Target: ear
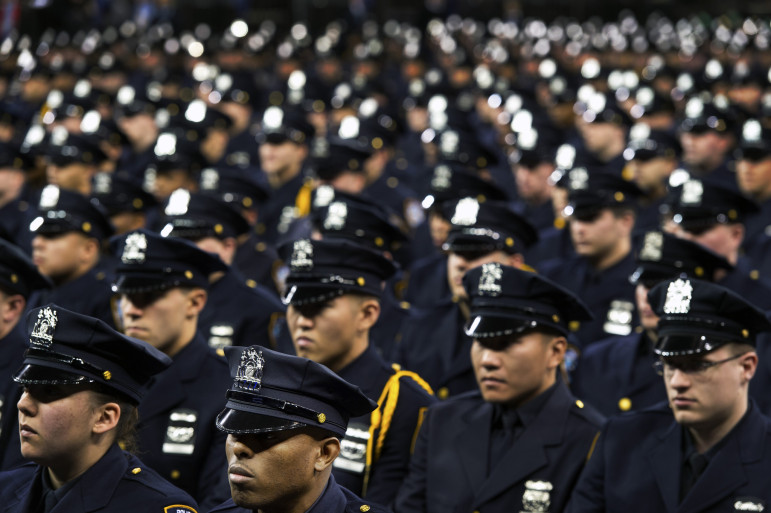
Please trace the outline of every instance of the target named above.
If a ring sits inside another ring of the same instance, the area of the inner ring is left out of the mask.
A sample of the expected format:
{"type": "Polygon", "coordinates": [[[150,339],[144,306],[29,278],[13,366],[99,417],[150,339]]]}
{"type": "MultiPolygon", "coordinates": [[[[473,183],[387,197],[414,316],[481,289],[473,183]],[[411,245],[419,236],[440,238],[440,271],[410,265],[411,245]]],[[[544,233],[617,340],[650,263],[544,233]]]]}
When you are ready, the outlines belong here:
{"type": "Polygon", "coordinates": [[[513,254],[506,254],[504,258],[504,264],[515,268],[522,269],[525,264],[524,256],[520,253],[515,253],[513,254]]]}
{"type": "Polygon", "coordinates": [[[563,336],[552,336],[544,335],[551,338],[547,343],[547,349],[548,369],[555,369],[559,367],[564,360],[565,354],[567,347],[567,339],[563,336]]]}
{"type": "Polygon", "coordinates": [[[100,243],[96,238],[86,236],[86,237],[82,246],[83,250],[83,255],[86,259],[90,260],[94,258],[99,254],[100,250],[100,243]]]}
{"type": "Polygon", "coordinates": [[[738,223],[733,224],[729,225],[729,232],[734,246],[738,248],[741,244],[744,238],[745,232],[744,224],[738,223]]]}
{"type": "Polygon", "coordinates": [[[751,380],[755,373],[757,368],[758,361],[758,357],[756,352],[753,351],[749,352],[740,359],[740,364],[742,368],[742,384],[747,383],[751,380]]]}
{"type": "Polygon", "coordinates": [[[188,315],[198,315],[204,307],[206,303],[208,297],[207,293],[204,289],[200,288],[193,288],[188,294],[188,315]]]}
{"type": "Polygon", "coordinates": [[[317,442],[319,443],[319,451],[314,462],[314,470],[318,472],[322,472],[331,466],[333,462],[338,456],[340,452],[340,441],[334,437],[330,437],[317,442]]]}
{"type": "Polygon", "coordinates": [[[359,312],[360,313],[358,326],[360,330],[368,330],[375,324],[379,317],[381,309],[379,302],[373,298],[368,298],[361,301],[359,312]]]}
{"type": "Polygon", "coordinates": [[[98,415],[92,429],[92,433],[97,434],[104,434],[116,428],[121,415],[121,410],[119,405],[113,401],[99,406],[96,410],[98,415]]]}

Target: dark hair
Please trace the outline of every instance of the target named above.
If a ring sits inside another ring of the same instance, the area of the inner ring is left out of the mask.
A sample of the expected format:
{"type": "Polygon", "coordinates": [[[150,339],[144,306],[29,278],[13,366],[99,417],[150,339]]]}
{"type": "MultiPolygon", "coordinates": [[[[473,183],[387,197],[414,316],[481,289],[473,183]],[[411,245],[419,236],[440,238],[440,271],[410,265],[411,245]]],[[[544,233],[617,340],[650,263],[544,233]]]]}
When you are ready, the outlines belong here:
{"type": "Polygon", "coordinates": [[[93,389],[95,397],[94,403],[98,406],[110,402],[117,403],[120,409],[120,416],[115,430],[116,434],[115,442],[119,444],[122,449],[128,452],[134,453],[138,450],[138,445],[136,437],[137,431],[136,429],[139,419],[137,404],[133,401],[103,386],[97,386],[93,389]]]}

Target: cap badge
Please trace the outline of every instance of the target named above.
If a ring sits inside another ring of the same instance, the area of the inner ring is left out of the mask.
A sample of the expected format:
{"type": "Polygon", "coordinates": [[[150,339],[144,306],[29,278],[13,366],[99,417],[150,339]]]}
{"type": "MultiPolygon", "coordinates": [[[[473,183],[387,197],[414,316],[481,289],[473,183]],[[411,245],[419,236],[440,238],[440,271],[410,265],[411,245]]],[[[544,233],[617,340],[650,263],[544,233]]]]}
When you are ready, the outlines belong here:
{"type": "Polygon", "coordinates": [[[449,189],[451,182],[452,173],[449,167],[444,165],[440,165],[435,168],[433,176],[431,182],[431,187],[436,190],[441,190],[441,191],[449,189]]]}
{"type": "Polygon", "coordinates": [[[42,209],[50,209],[56,206],[59,200],[60,190],[57,186],[53,185],[48,185],[42,190],[39,203],[39,207],[42,209]]]}
{"type": "Polygon", "coordinates": [[[689,280],[679,279],[670,283],[667,290],[667,294],[664,307],[664,313],[669,314],[685,314],[689,313],[693,289],[689,280]]]}
{"type": "Polygon", "coordinates": [[[581,168],[576,168],[570,171],[568,176],[571,190],[584,190],[588,188],[589,173],[586,168],[580,167],[581,168]]]}
{"type": "Polygon", "coordinates": [[[94,176],[94,192],[100,194],[108,194],[112,192],[112,178],[111,174],[107,173],[99,173],[94,176]]]}
{"type": "Polygon", "coordinates": [[[525,491],[522,498],[523,512],[548,512],[550,505],[550,492],[554,487],[549,481],[529,481],[525,482],[525,491]]]}
{"type": "Polygon", "coordinates": [[[316,193],[314,199],[313,206],[318,208],[327,206],[334,200],[335,196],[335,192],[333,187],[327,185],[323,185],[316,188],[316,193]]]}
{"type": "Polygon", "coordinates": [[[652,261],[660,261],[662,257],[663,235],[661,232],[648,232],[645,236],[643,246],[639,256],[639,260],[652,261]]]}
{"type": "Polygon", "coordinates": [[[123,252],[121,257],[121,261],[126,264],[140,264],[144,263],[147,249],[147,240],[145,234],[139,233],[133,233],[127,236],[123,252]]]}
{"type": "Polygon", "coordinates": [[[201,175],[200,184],[202,190],[215,191],[219,188],[219,174],[217,170],[210,168],[206,169],[202,170],[201,175]]]}
{"type": "Polygon", "coordinates": [[[179,216],[184,215],[188,212],[189,204],[191,199],[190,192],[185,189],[175,189],[170,196],[166,207],[164,211],[167,216],[179,216]]]}
{"type": "Polygon", "coordinates": [[[329,204],[326,218],[323,224],[324,228],[328,230],[341,230],[345,227],[347,215],[347,206],[344,202],[336,201],[329,204]]]}
{"type": "Polygon", "coordinates": [[[468,226],[476,224],[479,210],[479,202],[474,198],[463,198],[457,203],[454,214],[450,222],[455,225],[468,226]]]}
{"type": "Polygon", "coordinates": [[[260,391],[264,367],[265,362],[261,351],[256,350],[251,346],[242,353],[235,379],[235,386],[245,390],[256,391],[260,391]]]}
{"type": "Polygon", "coordinates": [[[57,312],[47,306],[39,311],[37,320],[30,335],[30,342],[32,345],[46,349],[50,347],[52,343],[54,331],[58,321],[57,316],[57,312]]]}
{"type": "Polygon", "coordinates": [[[459,137],[457,132],[451,131],[446,131],[441,134],[440,139],[440,150],[443,155],[452,155],[456,153],[458,149],[459,143],[459,137]]]}
{"type": "Polygon", "coordinates": [[[502,270],[499,264],[495,263],[488,263],[482,265],[482,273],[479,281],[478,290],[492,296],[498,296],[502,291],[500,281],[502,278],[502,270]]]}
{"type": "Polygon", "coordinates": [[[310,241],[306,239],[302,239],[294,242],[291,260],[291,266],[292,270],[310,270],[313,266],[313,247],[310,241]]]}
{"type": "Polygon", "coordinates": [[[694,179],[690,179],[684,183],[682,192],[681,201],[682,204],[695,205],[700,205],[702,201],[703,191],[703,185],[701,181],[694,179]]]}
{"type": "Polygon", "coordinates": [[[747,142],[756,142],[760,141],[762,133],[762,129],[760,123],[756,120],[748,120],[744,125],[742,134],[742,138],[747,142]]]}

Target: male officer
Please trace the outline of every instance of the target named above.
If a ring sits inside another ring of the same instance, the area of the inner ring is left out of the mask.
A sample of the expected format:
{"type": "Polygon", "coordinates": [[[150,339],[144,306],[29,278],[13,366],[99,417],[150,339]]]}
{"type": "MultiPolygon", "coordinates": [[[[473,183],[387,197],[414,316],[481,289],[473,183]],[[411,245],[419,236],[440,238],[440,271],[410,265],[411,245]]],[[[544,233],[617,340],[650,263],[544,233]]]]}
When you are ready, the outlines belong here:
{"type": "Polygon", "coordinates": [[[171,362],[161,352],[141,342],[122,335],[101,321],[51,304],[31,311],[27,318],[29,344],[23,363],[13,379],[24,388],[18,403],[18,432],[23,457],[33,462],[0,475],[0,510],[9,513],[72,511],[115,512],[158,511],[181,513],[196,513],[197,506],[190,496],[167,482],[133,455],[122,450],[119,444],[130,444],[136,420],[136,407],[147,391],[147,385],[154,375],[164,370],[171,362]]]}
{"type": "Polygon", "coordinates": [[[666,399],[666,392],[663,384],[652,368],[655,358],[653,347],[657,339],[656,330],[659,318],[652,311],[647,299],[648,291],[659,282],[672,278],[688,276],[713,281],[718,270],[723,271],[733,269],[727,260],[699,244],[657,231],[646,233],[641,247],[636,256],[637,268],[629,279],[635,286],[636,309],[640,324],[631,335],[611,337],[590,346],[582,354],[571,381],[571,389],[575,395],[608,417],[627,411],[646,408],[666,399]]]}
{"type": "Polygon", "coordinates": [[[22,315],[26,310],[27,300],[33,290],[51,288],[51,282],[39,273],[30,258],[19,248],[10,243],[0,239],[0,470],[7,470],[23,462],[19,446],[16,403],[20,395],[18,387],[12,380],[12,376],[21,364],[26,343],[21,322],[22,315]]]}
{"type": "Polygon", "coordinates": [[[124,171],[101,172],[94,175],[91,197],[96,199],[104,208],[108,215],[117,235],[119,235],[146,227],[149,215],[157,205],[156,198],[142,188],[142,184],[140,179],[124,171]]]}
{"type": "Polygon", "coordinates": [[[468,356],[472,341],[462,328],[469,318],[468,297],[462,283],[463,276],[469,270],[485,263],[495,262],[522,268],[526,266],[523,253],[537,238],[537,232],[528,222],[517,214],[505,203],[493,201],[482,202],[474,198],[464,198],[445,205],[445,215],[453,224],[444,247],[448,253],[446,279],[451,293],[432,304],[422,308],[412,308],[410,317],[405,320],[398,361],[405,368],[419,373],[435,390],[440,399],[476,388],[472,366],[468,356]]]}
{"type": "Polygon", "coordinates": [[[279,248],[281,255],[290,264],[285,301],[288,305],[287,321],[296,354],[327,366],[345,380],[360,387],[365,395],[378,402],[378,408],[372,415],[358,416],[351,421],[342,444],[342,451],[334,466],[333,473],[340,484],[364,498],[386,505],[391,504],[406,474],[413,438],[419,426],[422,412],[433,400],[429,386],[413,373],[395,370],[380,357],[370,341],[370,330],[380,316],[380,304],[385,282],[395,271],[395,266],[381,254],[345,240],[312,240],[302,239],[279,248]]]}
{"type": "Polygon", "coordinates": [[[232,498],[211,512],[247,513],[254,511],[268,511],[274,513],[356,513],[369,512],[380,513],[388,511],[375,503],[365,502],[344,487],[338,485],[332,472],[334,461],[343,451],[340,440],[345,436],[349,419],[364,416],[378,406],[357,387],[350,384],[324,366],[309,360],[253,346],[248,348],[236,347],[226,349],[234,383],[227,392],[227,404],[217,418],[217,427],[228,434],[226,448],[230,486],[232,498]]]}
{"type": "Polygon", "coordinates": [[[198,330],[207,340],[210,346],[216,349],[229,345],[249,345],[257,342],[267,347],[275,347],[273,328],[277,319],[283,317],[284,307],[275,295],[260,287],[250,287],[243,276],[232,266],[238,245],[237,238],[246,234],[249,229],[248,223],[238,212],[225,202],[211,195],[192,193],[184,189],[176,189],[164,206],[165,224],[161,231],[162,236],[177,237],[192,241],[201,249],[218,255],[223,262],[229,266],[225,271],[211,276],[206,305],[198,318],[198,330]]]}
{"type": "Polygon", "coordinates": [[[64,127],[60,126],[53,129],[47,151],[49,160],[46,170],[49,185],[57,185],[61,188],[77,192],[84,195],[90,194],[92,187],[92,178],[99,169],[99,164],[107,158],[93,139],[83,135],[70,134],[64,127]]]}
{"type": "Polygon", "coordinates": [[[227,269],[219,258],[201,250],[188,241],[163,237],[145,229],[127,234],[114,242],[120,259],[116,272],[117,280],[113,287],[120,296],[120,312],[123,330],[129,336],[140,339],[160,350],[172,359],[172,366],[155,378],[147,397],[140,407],[139,446],[147,464],[171,482],[190,493],[205,509],[227,499],[227,482],[221,445],[225,437],[214,428],[220,392],[228,383],[227,370],[224,359],[216,354],[197,331],[198,318],[206,302],[210,274],[227,269]]]}
{"type": "Polygon", "coordinates": [[[688,278],[659,283],[648,295],[654,313],[660,317],[655,351],[660,357],[658,364],[667,390],[668,402],[642,412],[609,420],[571,499],[569,512],[674,511],[762,511],[771,499],[770,422],[748,398],[748,387],[758,365],[755,343],[758,333],[771,330],[771,324],[764,313],[737,295],[717,285],[688,278]]]}
{"type": "Polygon", "coordinates": [[[692,177],[701,178],[709,176],[725,186],[734,187],[736,180],[735,175],[729,166],[731,151],[735,145],[734,128],[734,120],[725,98],[716,98],[712,101],[705,101],[698,97],[692,97],[685,106],[685,118],[680,126],[679,136],[683,151],[682,156],[684,167],[692,177]]]}
{"type": "Polygon", "coordinates": [[[38,205],[39,216],[33,220],[30,229],[35,235],[32,246],[32,258],[39,272],[50,279],[54,285],[52,290],[35,294],[30,300],[31,307],[40,306],[48,302],[67,305],[73,311],[101,319],[111,325],[115,323],[111,309],[112,293],[108,277],[98,267],[103,242],[112,234],[113,230],[105,214],[100,207],[78,193],[62,189],[53,184],[43,188],[38,205]]]}
{"type": "Polygon", "coordinates": [[[474,339],[471,354],[478,389],[429,408],[417,439],[409,473],[396,501],[396,510],[402,512],[483,511],[562,511],[600,429],[602,417],[572,396],[557,373],[565,358],[569,322],[587,319],[591,315],[581,301],[568,291],[533,273],[492,262],[470,270],[462,280],[470,298],[470,315],[465,332],[474,339]]]}
{"type": "Polygon", "coordinates": [[[570,221],[570,232],[576,255],[565,262],[557,262],[543,268],[542,272],[552,280],[563,285],[585,300],[594,317],[592,321],[580,325],[576,333],[580,346],[584,347],[610,335],[629,335],[634,325],[634,288],[627,280],[634,270],[634,255],[631,236],[635,221],[635,201],[641,192],[634,183],[619,176],[590,171],[580,166],[570,170],[567,176],[569,192],[569,204],[566,208],[570,221]]]}

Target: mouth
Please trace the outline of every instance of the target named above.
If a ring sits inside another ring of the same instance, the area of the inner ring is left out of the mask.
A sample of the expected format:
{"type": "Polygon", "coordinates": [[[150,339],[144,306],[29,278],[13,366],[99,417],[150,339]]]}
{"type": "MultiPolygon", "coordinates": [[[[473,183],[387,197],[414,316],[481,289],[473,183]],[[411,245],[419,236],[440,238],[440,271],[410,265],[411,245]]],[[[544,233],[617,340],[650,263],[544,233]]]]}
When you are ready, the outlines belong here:
{"type": "Polygon", "coordinates": [[[688,409],[696,404],[696,400],[681,396],[677,396],[672,399],[672,405],[679,409],[688,409]]]}
{"type": "Polygon", "coordinates": [[[493,377],[483,377],[479,379],[480,386],[488,387],[497,387],[507,384],[504,380],[493,377]]]}
{"type": "Polygon", "coordinates": [[[237,465],[229,466],[228,473],[228,478],[231,483],[239,484],[247,482],[254,478],[254,475],[243,467],[237,465]]]}
{"type": "Polygon", "coordinates": [[[296,340],[296,344],[298,348],[307,348],[313,346],[315,342],[311,339],[306,337],[298,337],[296,340]]]}
{"type": "Polygon", "coordinates": [[[26,424],[21,424],[19,427],[19,432],[22,438],[27,438],[38,434],[37,432],[28,425],[26,424]]]}

